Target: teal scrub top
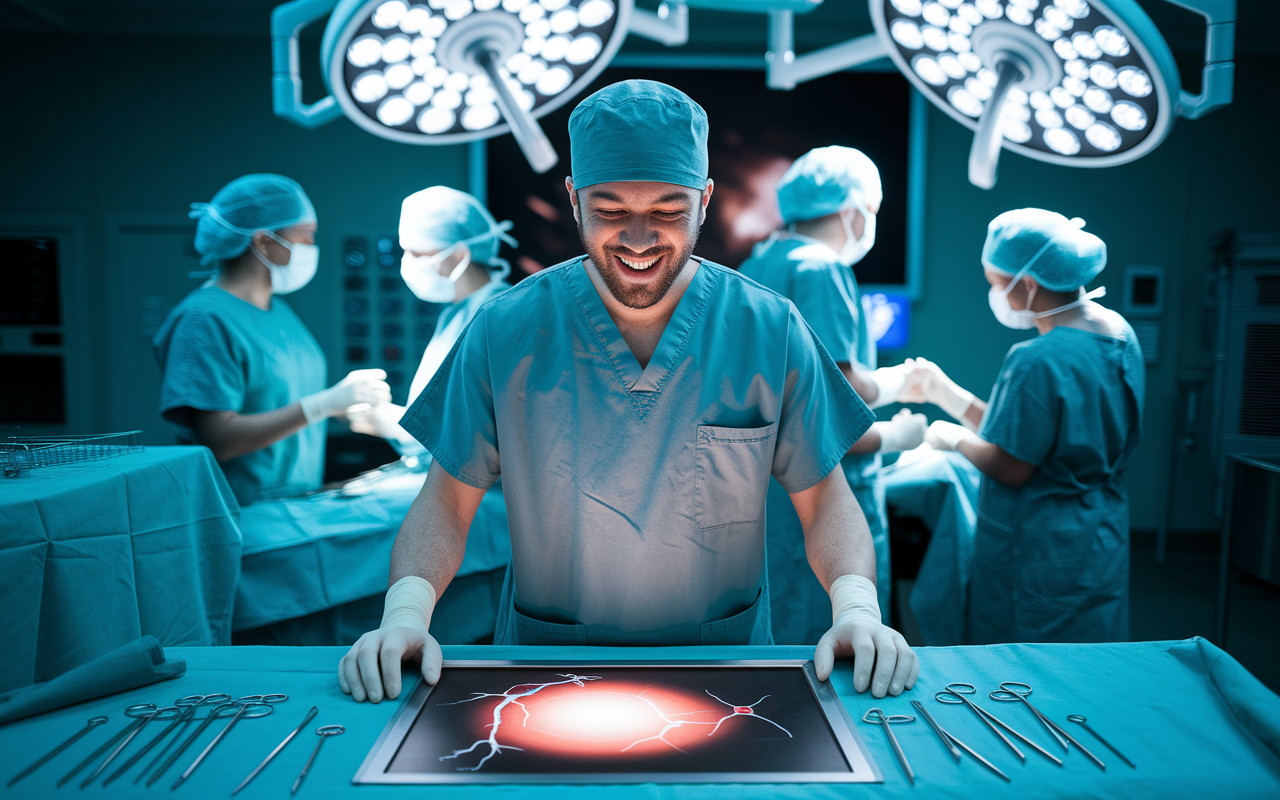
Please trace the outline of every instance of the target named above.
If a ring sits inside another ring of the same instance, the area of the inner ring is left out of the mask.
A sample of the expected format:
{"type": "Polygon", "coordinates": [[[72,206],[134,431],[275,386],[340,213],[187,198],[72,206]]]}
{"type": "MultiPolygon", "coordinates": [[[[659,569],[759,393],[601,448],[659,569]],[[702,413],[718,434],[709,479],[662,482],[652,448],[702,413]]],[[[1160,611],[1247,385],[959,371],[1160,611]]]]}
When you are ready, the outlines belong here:
{"type": "Polygon", "coordinates": [[[771,474],[790,492],[807,489],[825,477],[874,419],[791,303],[724,267],[703,260],[668,323],[648,366],[642,370],[608,313],[580,257],[529,277],[481,308],[439,371],[401,422],[454,478],[483,489],[502,476],[510,524],[513,561],[497,637],[499,643],[683,644],[768,642],[768,605],[764,589],[765,495],[771,474]]]}
{"type": "MultiPolygon", "coordinates": [[[[853,269],[838,262],[838,256],[829,246],[797,233],[780,231],[754,247],[752,257],[739,266],[739,272],[790,299],[826,348],[838,361],[860,364],[873,370],[876,365],[876,348],[870,336],[853,269]]],[[[774,641],[781,644],[815,644],[831,625],[831,608],[828,594],[811,570],[804,547],[803,528],[787,493],[774,482],[768,493],[770,593],[774,641]]],[[[876,582],[879,605],[887,614],[891,591],[890,550],[884,492],[877,479],[881,461],[880,454],[844,455],[840,464],[866,518],[876,556],[876,582]]]]}
{"type": "MultiPolygon", "coordinates": [[[[486,491],[469,530],[464,558],[455,577],[460,577],[504,568],[510,561],[510,540],[502,484],[500,480],[486,491]]],[[[492,281],[459,302],[449,304],[441,311],[432,337],[425,350],[418,369],[411,383],[408,399],[411,404],[428,384],[479,309],[492,298],[512,287],[502,280],[492,281]]]]}
{"type": "MultiPolygon", "coordinates": [[[[152,343],[162,374],[160,410],[165,419],[190,432],[193,424],[190,411],[228,411],[249,414],[279,409],[325,388],[327,373],[325,355],[311,333],[281,297],[273,296],[270,310],[264,310],[211,284],[191,292],[167,317],[152,343]]],[[[259,500],[300,494],[321,486],[324,464],[325,426],[318,423],[256,451],[220,464],[240,505],[247,505],[259,500]]]]}
{"type": "Polygon", "coordinates": [[[970,643],[1125,641],[1128,637],[1129,527],[1124,472],[1140,438],[1146,371],[1137,338],[1127,323],[1122,335],[1114,337],[1063,326],[1013,347],[1004,360],[979,435],[1036,468],[1028,484],[1013,489],[984,476],[980,488],[968,617],[970,643]]]}

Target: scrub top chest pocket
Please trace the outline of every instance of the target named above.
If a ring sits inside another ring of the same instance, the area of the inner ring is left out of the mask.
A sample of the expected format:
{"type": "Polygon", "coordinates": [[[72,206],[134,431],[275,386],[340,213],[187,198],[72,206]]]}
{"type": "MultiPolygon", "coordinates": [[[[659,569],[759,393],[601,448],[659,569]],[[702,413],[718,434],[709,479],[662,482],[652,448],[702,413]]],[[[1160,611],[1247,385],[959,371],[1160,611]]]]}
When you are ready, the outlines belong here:
{"type": "Polygon", "coordinates": [[[736,524],[757,522],[763,514],[774,452],[777,423],[757,428],[734,428],[704,425],[697,425],[695,467],[695,517],[700,528],[706,529],[736,524]]]}

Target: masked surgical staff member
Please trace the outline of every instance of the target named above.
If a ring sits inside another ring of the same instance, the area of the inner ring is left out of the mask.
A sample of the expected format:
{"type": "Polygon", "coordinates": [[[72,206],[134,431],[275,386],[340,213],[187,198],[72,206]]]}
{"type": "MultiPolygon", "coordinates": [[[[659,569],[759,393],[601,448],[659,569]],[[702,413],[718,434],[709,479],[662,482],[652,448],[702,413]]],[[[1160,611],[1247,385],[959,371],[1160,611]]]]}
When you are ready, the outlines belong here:
{"type": "Polygon", "coordinates": [[[919,661],[899,634],[881,624],[874,586],[874,554],[864,519],[837,464],[870,425],[871,416],[790,303],[731,270],[691,256],[713,187],[707,173],[707,120],[702,108],[674,88],[648,80],[613,84],[581,101],[569,120],[573,176],[565,180],[587,254],[538,273],[483,306],[402,423],[435,456],[428,478],[396,541],[382,627],[362,637],[339,664],[340,685],[357,700],[399,696],[402,658],[421,657],[425,680],[438,681],[442,655],[428,631],[437,595],[446,590],[464,550],[468,523],[485,490],[501,473],[510,521],[512,553],[497,644],[675,645],[768,643],[771,639],[764,555],[764,505],[770,474],[793,494],[816,575],[830,588],[834,623],[814,654],[818,676],[827,679],[836,655],[855,655],[854,686],[880,696],[913,686],[919,661]]]}
{"type": "Polygon", "coordinates": [[[391,399],[383,370],[357,370],[326,390],[326,361],[319,344],[280,295],[298,291],[310,281],[317,270],[316,217],[311,202],[297,182],[276,174],[251,174],[223,186],[210,203],[193,203],[191,217],[198,219],[195,246],[204,264],[217,266],[217,276],[187,296],[168,316],[152,343],[162,372],[161,411],[164,417],[187,431],[191,440],[211,448],[242,506],[264,499],[297,494],[320,487],[324,462],[324,419],[391,399]]]}
{"type": "MultiPolygon", "coordinates": [[[[874,163],[857,149],[835,146],[814,149],[795,161],[776,187],[779,206],[786,228],[760,244],[738,271],[791,300],[860,396],[872,408],[893,403],[913,367],[901,366],[876,370],[876,346],[870,336],[852,266],[860,261],[874,245],[876,218],[882,199],[881,179],[874,163]]],[[[775,642],[793,644],[817,642],[826,630],[827,595],[808,566],[799,519],[784,488],[771,480],[767,507],[770,595],[775,642]]],[[[891,584],[889,543],[884,489],[879,480],[880,453],[911,449],[923,443],[927,421],[924,416],[903,411],[891,420],[876,422],[842,459],[841,468],[867,520],[875,550],[878,600],[881,609],[888,609],[891,584]]]]}
{"type": "MultiPolygon", "coordinates": [[[[511,286],[505,280],[511,266],[498,255],[502,241],[514,247],[517,242],[507,234],[511,222],[498,223],[474,196],[445,186],[434,186],[410,195],[403,201],[399,225],[400,246],[405,250],[400,273],[411,291],[422,301],[445,304],[410,387],[408,402],[412,404],[441,366],[448,353],[482,305],[511,286]]],[[[469,529],[464,559],[447,595],[442,597],[436,610],[433,634],[439,642],[459,644],[492,641],[505,570],[510,560],[509,532],[500,480],[486,491],[469,529]]],[[[406,408],[393,403],[384,403],[352,417],[352,430],[389,439],[402,454],[424,454],[424,447],[398,424],[406,408]]]]}
{"type": "Polygon", "coordinates": [[[1082,289],[1105,268],[1106,247],[1100,238],[1083,230],[1083,221],[1040,209],[1022,209],[1003,213],[990,223],[982,255],[992,312],[1008,328],[1037,330],[1040,336],[1013,346],[1004,361],[987,404],[950,381],[934,364],[920,360],[919,399],[934,403],[965,424],[933,422],[926,440],[936,448],[959,451],[982,472],[968,610],[968,632],[971,643],[1124,641],[1128,639],[1129,531],[1124,472],[1139,441],[1145,377],[1143,357],[1134,333],[1122,316],[1093,302],[1103,291],[1082,289]]]}

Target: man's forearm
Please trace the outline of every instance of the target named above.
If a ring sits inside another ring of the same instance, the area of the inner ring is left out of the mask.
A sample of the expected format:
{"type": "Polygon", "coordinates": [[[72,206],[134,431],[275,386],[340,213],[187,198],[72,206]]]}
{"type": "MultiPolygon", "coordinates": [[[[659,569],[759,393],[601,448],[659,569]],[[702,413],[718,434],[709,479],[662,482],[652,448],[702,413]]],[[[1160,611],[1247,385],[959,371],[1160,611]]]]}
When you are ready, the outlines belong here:
{"type": "Polygon", "coordinates": [[[465,551],[468,530],[483,491],[462,484],[449,476],[438,464],[432,464],[424,487],[409,509],[393,546],[390,569],[390,584],[406,576],[418,576],[428,581],[439,595],[443,593],[461,565],[465,551]]]}
{"type": "Polygon", "coordinates": [[[875,555],[870,532],[864,515],[840,470],[836,469],[817,485],[808,490],[792,495],[805,535],[806,556],[815,575],[827,591],[835,579],[848,574],[860,575],[874,581],[876,572],[875,555]]]}

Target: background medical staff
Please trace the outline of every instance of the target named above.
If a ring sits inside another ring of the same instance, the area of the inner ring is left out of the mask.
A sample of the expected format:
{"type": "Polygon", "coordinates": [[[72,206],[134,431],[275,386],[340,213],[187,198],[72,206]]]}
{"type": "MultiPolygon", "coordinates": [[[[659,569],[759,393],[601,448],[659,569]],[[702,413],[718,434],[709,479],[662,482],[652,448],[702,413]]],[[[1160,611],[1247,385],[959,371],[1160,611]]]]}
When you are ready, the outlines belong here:
{"type": "Polygon", "coordinates": [[[193,203],[191,217],[198,219],[195,246],[205,264],[216,266],[216,275],[173,308],[154,339],[154,352],[162,372],[161,413],[185,431],[184,436],[211,449],[242,506],[267,498],[299,494],[320,487],[324,466],[325,428],[315,423],[391,399],[383,370],[357,370],[326,390],[326,362],[321,347],[281,296],[303,288],[317,272],[316,212],[298,183],[280,175],[254,174],[238,178],[221,189],[210,203],[193,203]]]}
{"type": "MultiPolygon", "coordinates": [[[[475,196],[444,186],[434,186],[412,194],[403,201],[399,225],[399,242],[405,252],[400,273],[410,289],[421,301],[445,304],[411,385],[407,402],[411,405],[439,368],[481,305],[511,287],[505,280],[511,269],[507,261],[498,256],[502,241],[513,247],[518,243],[507,234],[511,222],[498,223],[475,196]]],[[[486,491],[469,529],[464,559],[447,593],[441,596],[435,612],[434,637],[444,644],[490,643],[493,638],[505,569],[510,560],[510,536],[500,480],[486,491]]],[[[425,454],[425,448],[398,424],[406,407],[386,402],[352,417],[351,426],[354,431],[387,438],[403,455],[425,454]]]]}
{"type": "Polygon", "coordinates": [[[1122,316],[1093,302],[1104,290],[1085,293],[1083,287],[1104,269],[1107,249],[1101,239],[1083,230],[1083,221],[1040,209],[1022,209],[1003,213],[990,223],[982,255],[992,312],[1001,323],[1013,329],[1037,329],[1039,336],[1010,348],[987,404],[952,382],[937,366],[919,359],[920,379],[902,397],[932,402],[965,424],[933,422],[926,440],[937,449],[958,450],[982,472],[968,609],[968,636],[970,643],[1125,641],[1128,636],[1129,528],[1124,472],[1140,437],[1145,375],[1142,355],[1134,332],[1122,316]]]}
{"type": "MultiPolygon", "coordinates": [[[[752,256],[738,271],[790,299],[864,401],[873,408],[894,402],[911,368],[904,366],[876,370],[876,345],[869,332],[852,266],[862,260],[875,243],[876,216],[883,196],[879,170],[866,155],[853,148],[833,146],[814,149],[800,158],[787,170],[776,189],[785,229],[756,246],[752,256]]],[[[816,643],[829,627],[830,609],[827,594],[808,565],[800,521],[785,489],[771,480],[766,513],[769,574],[774,640],[781,644],[816,643]]],[[[876,557],[876,581],[880,608],[888,612],[891,586],[890,554],[884,490],[878,478],[882,453],[911,449],[922,443],[927,425],[926,417],[903,410],[890,421],[876,422],[842,460],[841,466],[870,526],[876,557]]]]}

